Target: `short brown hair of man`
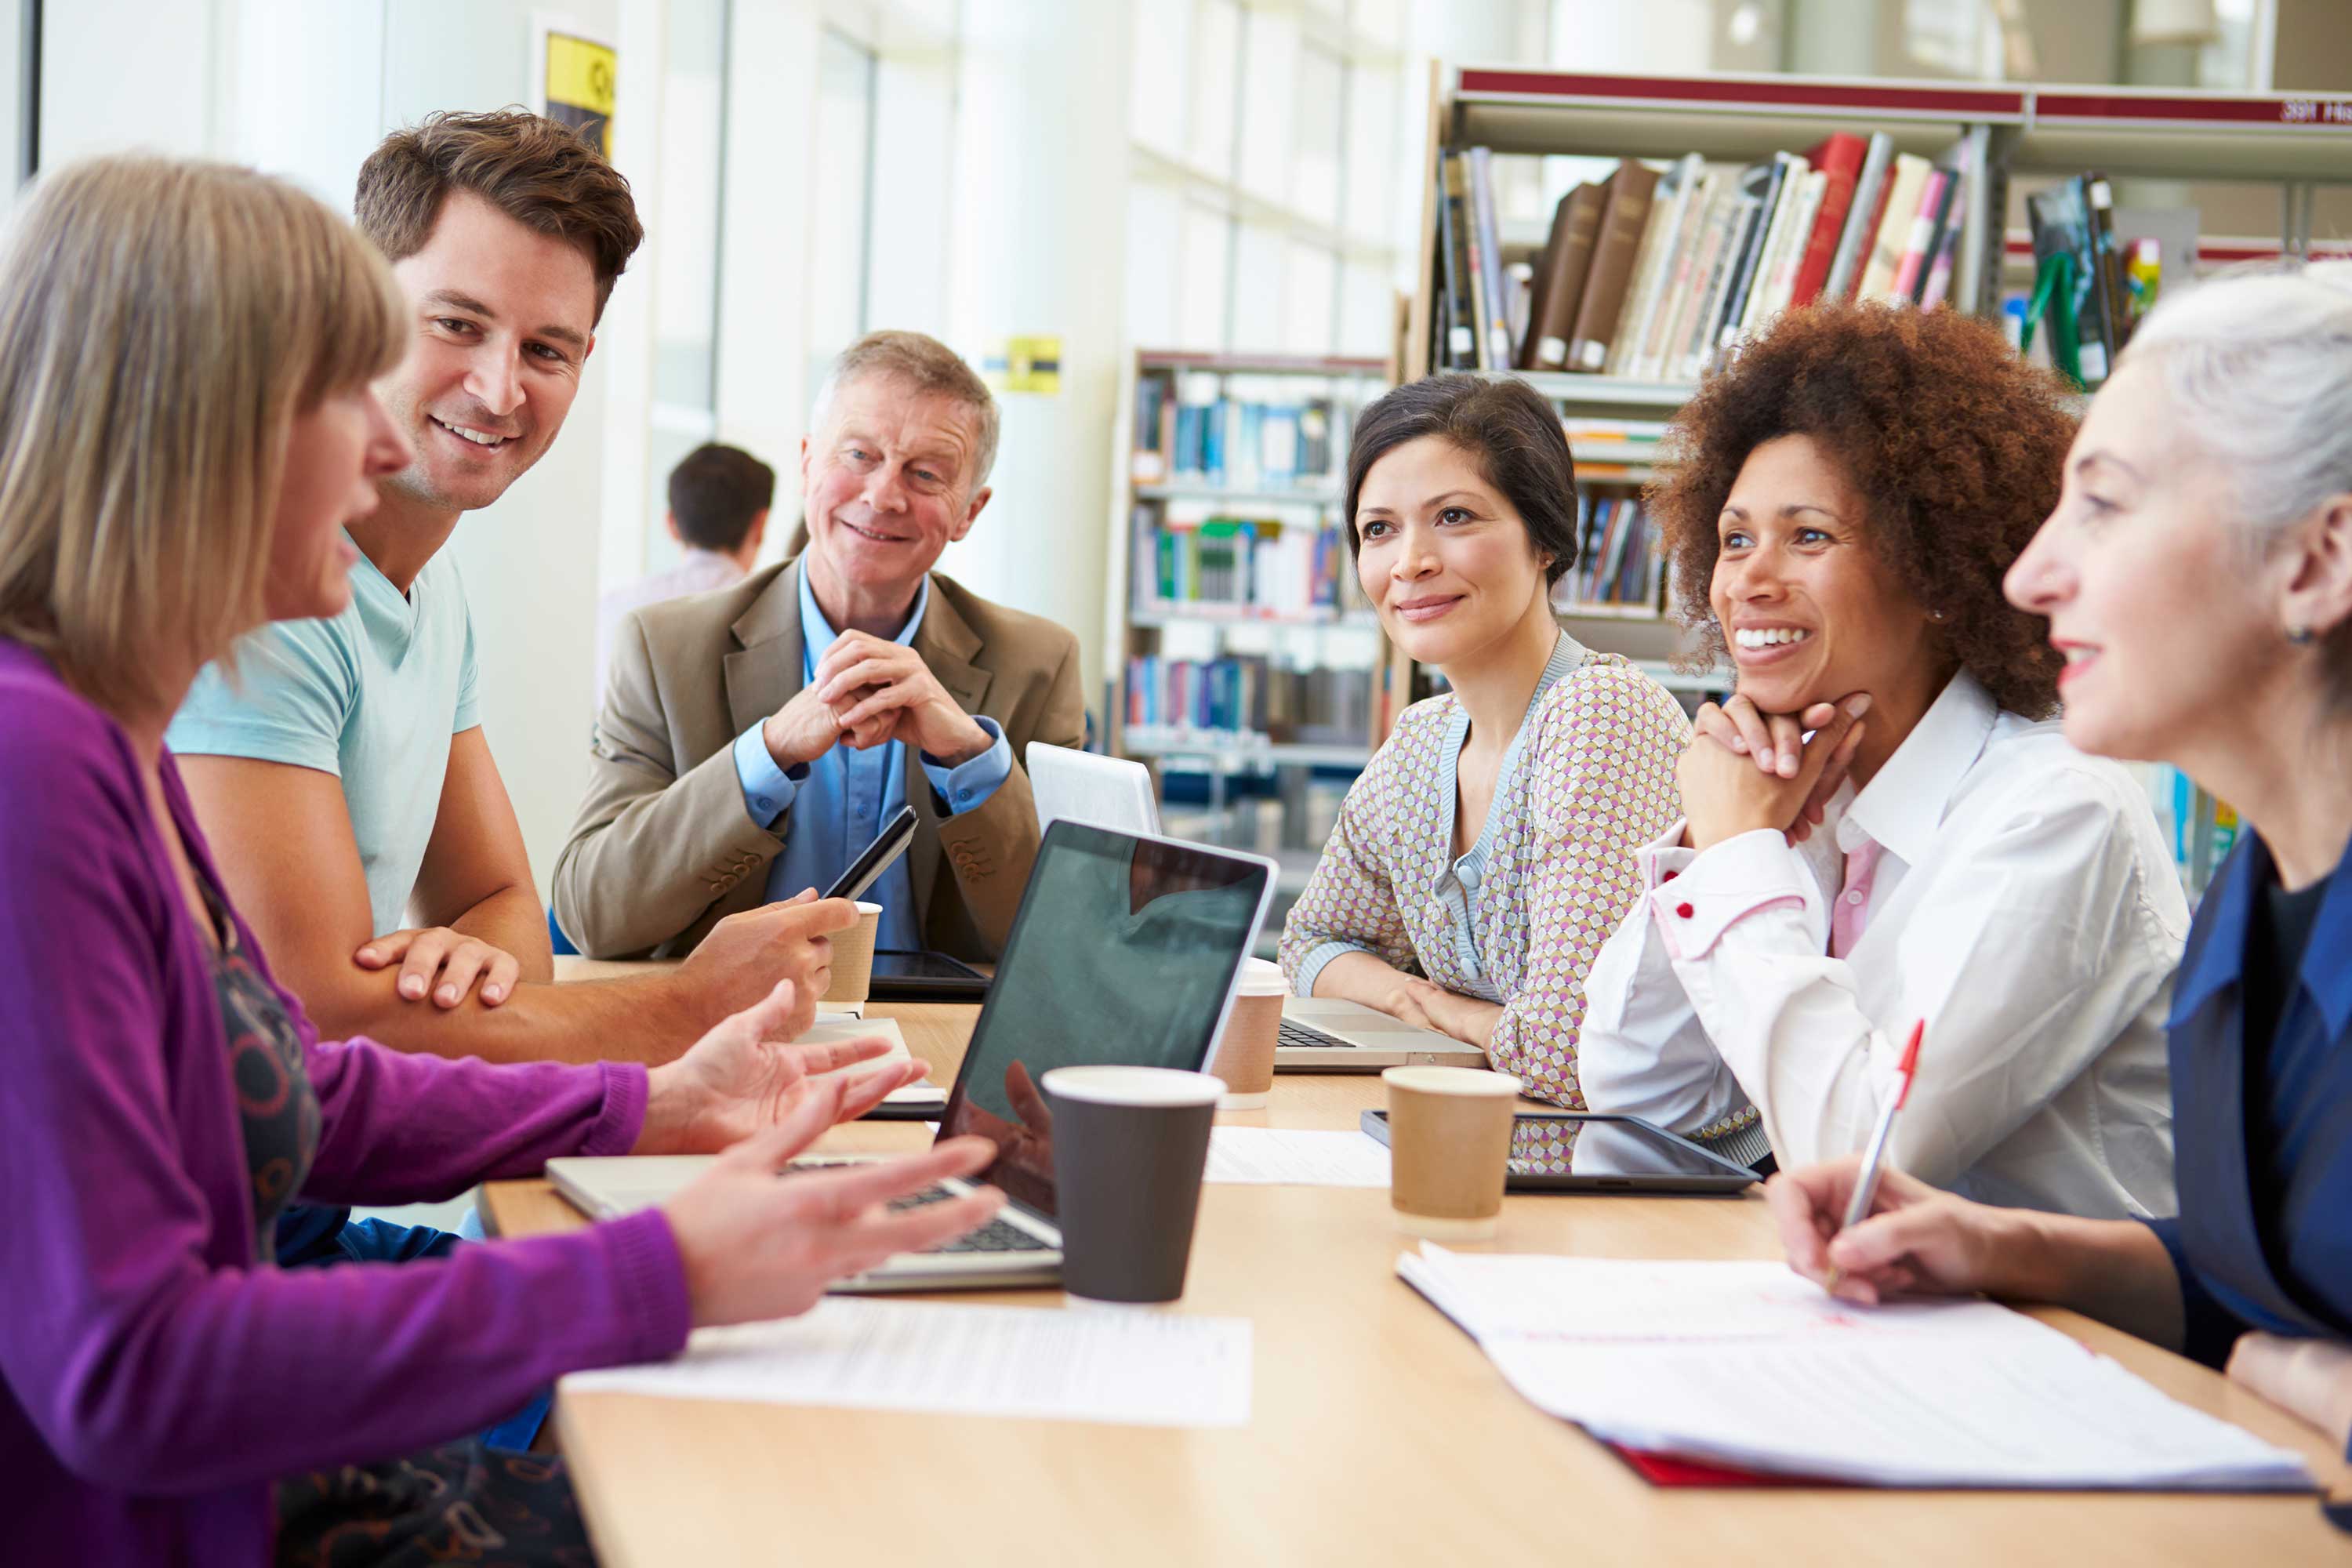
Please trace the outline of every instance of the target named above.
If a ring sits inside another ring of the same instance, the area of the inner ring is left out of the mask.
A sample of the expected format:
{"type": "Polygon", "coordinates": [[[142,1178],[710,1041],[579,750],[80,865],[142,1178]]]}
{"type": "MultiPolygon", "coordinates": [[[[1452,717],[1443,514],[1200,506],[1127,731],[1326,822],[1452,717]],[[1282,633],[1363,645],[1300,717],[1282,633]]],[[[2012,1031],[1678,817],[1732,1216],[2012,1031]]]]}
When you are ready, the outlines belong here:
{"type": "Polygon", "coordinates": [[[1536,554],[1544,561],[1547,584],[1556,584],[1578,561],[1578,498],[1571,452],[1559,415],[1549,402],[1528,383],[1509,378],[1492,380],[1466,374],[1435,374],[1394,388],[1367,405],[1358,418],[1348,459],[1344,515],[1351,556],[1360,550],[1357,511],[1363,485],[1376,461],[1399,447],[1425,437],[1440,437],[1472,459],[1486,480],[1517,511],[1536,554]]]}
{"type": "Polygon", "coordinates": [[[1840,465],[1867,507],[1866,537],[1916,600],[1939,617],[1932,628],[1957,663],[1981,682],[2000,708],[2037,720],[2055,711],[2061,658],[2049,644],[2047,620],[2013,608],[2003,596],[2002,577],[2056,504],[2076,420],[2063,383],[2022,361],[1994,326],[1952,310],[1843,302],[1790,310],[1701,386],[1667,435],[1673,462],[1645,494],[1673,565],[1680,620],[1701,633],[1702,650],[1720,661],[1728,652],[1709,603],[1724,504],[1750,452],[1781,436],[1806,435],[1840,465]]]}
{"type": "Polygon", "coordinates": [[[428,241],[448,195],[468,191],[535,232],[568,241],[582,250],[593,266],[596,287],[595,316],[599,321],[615,282],[644,237],[629,184],[585,138],[559,122],[516,107],[483,112],[440,111],[387,136],[362,165],[354,203],[355,223],[390,261],[397,262],[421,250],[428,241]]]}
{"type": "Polygon", "coordinates": [[[689,545],[714,552],[731,552],[740,547],[756,518],[772,505],[776,474],[771,466],[738,447],[709,442],[689,453],[672,471],[667,481],[668,507],[682,539],[689,545]]]}

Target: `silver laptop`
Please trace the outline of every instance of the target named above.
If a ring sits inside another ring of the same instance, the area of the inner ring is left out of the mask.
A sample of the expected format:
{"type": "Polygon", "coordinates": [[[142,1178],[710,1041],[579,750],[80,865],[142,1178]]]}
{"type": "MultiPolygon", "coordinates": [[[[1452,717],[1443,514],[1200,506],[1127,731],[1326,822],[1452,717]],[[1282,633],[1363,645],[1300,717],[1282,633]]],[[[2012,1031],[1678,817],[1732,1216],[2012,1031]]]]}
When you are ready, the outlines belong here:
{"type": "Polygon", "coordinates": [[[1275,1058],[1276,1070],[1307,1072],[1370,1072],[1401,1065],[1485,1066],[1485,1053],[1444,1033],[1402,1021],[1365,1005],[1332,998],[1291,996],[1285,999],[1275,1058]]]}
{"type": "MultiPolygon", "coordinates": [[[[1271,897],[1276,868],[1263,858],[1062,820],[1046,830],[1010,935],[941,1119],[940,1137],[980,1133],[998,1143],[998,1160],[971,1181],[954,1181],[901,1201],[899,1208],[946,1198],[983,1182],[1002,1187],[1010,1201],[988,1226],[935,1252],[903,1255],[834,1289],[853,1291],[911,1290],[1052,1284],[1059,1279],[1060,1257],[1049,1120],[1037,1114],[1033,1087],[1049,1069],[1066,1065],[1144,1065],[1198,1070],[1208,1059],[1271,897]]],[[[708,1166],[709,1158],[560,1158],[547,1162],[549,1178],[574,1205],[600,1219],[661,1204],[708,1166]]],[[[850,1162],[821,1158],[798,1162],[783,1173],[850,1162]]]]}
{"type": "Polygon", "coordinates": [[[1033,741],[1026,745],[1024,758],[1041,832],[1060,819],[1086,822],[1145,836],[1157,836],[1162,831],[1150,771],[1142,763],[1033,741]]]}
{"type": "MultiPolygon", "coordinates": [[[[1371,1072],[1400,1065],[1485,1066],[1484,1053],[1443,1033],[1409,1024],[1360,1004],[1327,998],[1286,998],[1275,1061],[1277,1072],[1371,1072]]],[[[1057,818],[1081,820],[1146,836],[1160,831],[1157,803],[1149,769],[1141,763],[1031,742],[1024,754],[1042,830],[1057,818]]]]}

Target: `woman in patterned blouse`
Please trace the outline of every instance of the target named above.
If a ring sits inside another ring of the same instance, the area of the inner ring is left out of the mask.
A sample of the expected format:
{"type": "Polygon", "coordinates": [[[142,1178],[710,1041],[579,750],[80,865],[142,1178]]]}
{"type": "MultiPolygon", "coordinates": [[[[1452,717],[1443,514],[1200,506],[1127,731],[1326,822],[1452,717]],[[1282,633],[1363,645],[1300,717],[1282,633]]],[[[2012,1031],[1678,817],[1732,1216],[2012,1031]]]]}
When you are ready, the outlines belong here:
{"type": "Polygon", "coordinates": [[[1346,798],[1321,860],[1285,927],[1281,961],[1297,994],[1351,999],[1478,1047],[1535,1095],[1580,1107],[1576,1058],[1587,967],[1640,889],[1631,852],[1680,816],[1674,773],[1689,729],[1673,697],[1620,657],[1588,651],[1560,629],[1549,609],[1549,586],[1576,563],[1576,497],[1570,452],[1553,409],[1526,384],[1440,375],[1392,390],[1364,410],[1349,458],[1346,510],[1360,580],[1390,639],[1417,660],[1439,668],[1453,689],[1407,709],[1346,798]]]}

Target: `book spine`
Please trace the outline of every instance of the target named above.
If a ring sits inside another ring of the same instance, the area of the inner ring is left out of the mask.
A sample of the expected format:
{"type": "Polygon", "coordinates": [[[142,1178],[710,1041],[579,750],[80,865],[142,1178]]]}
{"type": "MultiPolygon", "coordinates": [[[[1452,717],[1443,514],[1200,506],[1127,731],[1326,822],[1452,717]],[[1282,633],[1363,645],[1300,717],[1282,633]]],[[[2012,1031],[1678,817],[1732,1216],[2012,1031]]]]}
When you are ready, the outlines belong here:
{"type": "Polygon", "coordinates": [[[1790,290],[1790,305],[1801,308],[1822,296],[1843,233],[1868,143],[1848,132],[1837,132],[1827,138],[1808,155],[1823,178],[1822,195],[1790,290]]]}
{"type": "Polygon", "coordinates": [[[1487,368],[1503,369],[1510,366],[1512,334],[1508,320],[1508,292],[1501,254],[1497,216],[1493,195],[1490,149],[1481,146],[1469,149],[1474,217],[1482,268],[1481,279],[1487,305],[1485,364],[1487,368]]]}
{"type": "Polygon", "coordinates": [[[1778,155],[1771,163],[1750,171],[1758,204],[1754,216],[1747,226],[1715,330],[1714,347],[1726,350],[1736,341],[1771,225],[1779,215],[1779,199],[1787,166],[1778,155]]]}
{"type": "Polygon", "coordinates": [[[1938,168],[1930,172],[1922,186],[1919,208],[1910,226],[1891,285],[1894,297],[1898,300],[1915,300],[1923,282],[1925,270],[1935,243],[1942,204],[1948,199],[1951,174],[1938,168]]]}
{"type": "Polygon", "coordinates": [[[1823,296],[1831,300],[1847,300],[1855,292],[1887,195],[1893,151],[1892,138],[1884,132],[1873,134],[1828,278],[1823,286],[1823,296]]]}
{"type": "Polygon", "coordinates": [[[1659,175],[1643,163],[1630,160],[1621,163],[1611,179],[1609,199],[1570,344],[1568,370],[1596,373],[1604,366],[1624,309],[1633,259],[1647,223],[1659,175]]]}

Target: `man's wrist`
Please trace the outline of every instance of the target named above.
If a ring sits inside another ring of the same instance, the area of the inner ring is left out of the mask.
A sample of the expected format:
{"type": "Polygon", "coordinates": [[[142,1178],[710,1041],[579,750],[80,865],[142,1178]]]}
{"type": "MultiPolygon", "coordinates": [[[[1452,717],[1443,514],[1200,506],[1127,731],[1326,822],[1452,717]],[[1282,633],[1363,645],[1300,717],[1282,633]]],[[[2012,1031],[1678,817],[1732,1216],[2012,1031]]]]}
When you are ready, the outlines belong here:
{"type": "Polygon", "coordinates": [[[995,742],[986,730],[958,708],[955,713],[961,722],[961,736],[948,749],[928,746],[922,748],[942,766],[954,768],[974,760],[988,752],[995,742]]]}
{"type": "Polygon", "coordinates": [[[814,760],[793,750],[785,740],[778,717],[772,716],[761,723],[761,741],[777,769],[787,771],[814,760]]]}

